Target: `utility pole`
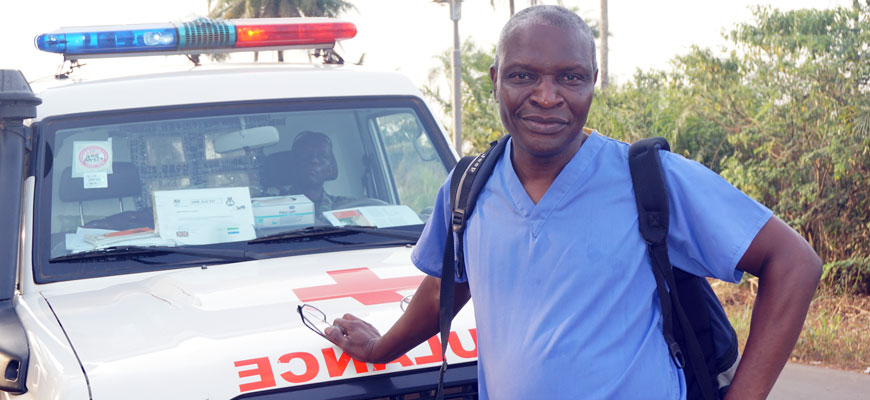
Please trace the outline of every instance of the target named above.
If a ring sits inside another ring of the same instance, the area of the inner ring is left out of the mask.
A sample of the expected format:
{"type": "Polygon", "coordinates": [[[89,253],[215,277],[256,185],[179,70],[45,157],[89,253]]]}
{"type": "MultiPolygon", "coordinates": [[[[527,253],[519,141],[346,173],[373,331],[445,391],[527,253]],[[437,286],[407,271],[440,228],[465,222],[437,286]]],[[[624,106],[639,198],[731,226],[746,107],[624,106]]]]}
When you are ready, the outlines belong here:
{"type": "Polygon", "coordinates": [[[600,50],[600,61],[599,65],[600,75],[600,87],[603,91],[609,85],[608,73],[608,56],[609,58],[608,50],[608,15],[607,6],[608,0],[600,0],[601,7],[599,28],[600,50]]]}
{"type": "Polygon", "coordinates": [[[461,17],[461,0],[450,0],[450,9],[454,27],[454,42],[452,63],[453,71],[453,111],[454,121],[453,126],[454,146],[458,154],[462,156],[461,111],[461,52],[459,32],[459,21],[461,17]]]}
{"type": "Polygon", "coordinates": [[[459,21],[461,17],[461,0],[432,0],[438,3],[450,3],[450,16],[454,26],[454,40],[452,64],[453,74],[453,100],[452,104],[453,112],[453,139],[455,149],[460,156],[462,155],[461,114],[462,116],[461,107],[461,52],[459,32],[459,21]]]}

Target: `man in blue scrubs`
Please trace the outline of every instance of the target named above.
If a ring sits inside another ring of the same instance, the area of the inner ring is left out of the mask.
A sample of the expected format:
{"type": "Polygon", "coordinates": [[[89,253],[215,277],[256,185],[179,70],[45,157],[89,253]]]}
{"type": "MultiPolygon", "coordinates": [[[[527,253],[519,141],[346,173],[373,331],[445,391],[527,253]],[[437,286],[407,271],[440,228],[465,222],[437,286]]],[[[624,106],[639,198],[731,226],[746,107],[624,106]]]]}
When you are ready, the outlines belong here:
{"type": "MultiPolygon", "coordinates": [[[[559,398],[610,399],[683,399],[686,391],[684,377],[671,360],[661,331],[661,314],[647,248],[638,231],[636,206],[627,161],[628,145],[583,130],[592,101],[597,72],[593,39],[587,26],[574,13],[556,6],[539,6],[518,12],[504,27],[490,73],[503,124],[512,139],[480,195],[463,239],[468,273],[456,287],[456,310],[473,297],[478,339],[480,397],[499,399],[559,398]]],[[[694,274],[737,282],[745,271],[761,278],[747,345],[728,395],[729,399],[763,399],[768,394],[794,346],[821,273],[821,263],[812,248],[779,218],[701,165],[669,152],[661,153],[671,203],[669,253],[673,263],[694,274]]],[[[383,337],[365,321],[348,314],[334,322],[347,332],[346,336],[333,327],[326,331],[331,340],[357,360],[381,363],[393,360],[437,333],[441,260],[449,222],[448,183],[441,188],[435,209],[411,258],[427,275],[405,313],[383,337]]]]}

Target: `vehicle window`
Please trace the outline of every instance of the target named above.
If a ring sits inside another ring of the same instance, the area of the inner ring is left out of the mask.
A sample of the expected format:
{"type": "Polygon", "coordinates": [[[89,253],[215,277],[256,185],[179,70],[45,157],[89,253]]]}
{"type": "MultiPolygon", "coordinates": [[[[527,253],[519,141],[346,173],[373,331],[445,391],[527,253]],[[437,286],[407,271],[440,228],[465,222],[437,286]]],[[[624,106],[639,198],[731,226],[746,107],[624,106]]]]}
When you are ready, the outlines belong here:
{"type": "Polygon", "coordinates": [[[432,117],[421,118],[416,107],[367,107],[359,104],[341,109],[333,104],[318,110],[307,104],[304,109],[282,106],[203,108],[175,111],[171,113],[145,112],[121,116],[85,118],[52,121],[47,133],[51,168],[40,184],[39,194],[50,201],[41,201],[40,225],[50,242],[49,258],[123,245],[150,246],[189,246],[244,242],[281,232],[308,227],[354,225],[384,228],[422,225],[431,211],[436,192],[447,176],[446,147],[439,152],[431,137],[436,129],[423,123],[432,117]]]}
{"type": "Polygon", "coordinates": [[[442,163],[427,133],[423,129],[421,124],[414,113],[406,111],[381,116],[374,119],[377,130],[384,142],[385,152],[391,167],[397,191],[402,203],[410,206],[418,212],[427,214],[431,212],[429,208],[440,186],[445,178],[441,167],[442,163]]]}

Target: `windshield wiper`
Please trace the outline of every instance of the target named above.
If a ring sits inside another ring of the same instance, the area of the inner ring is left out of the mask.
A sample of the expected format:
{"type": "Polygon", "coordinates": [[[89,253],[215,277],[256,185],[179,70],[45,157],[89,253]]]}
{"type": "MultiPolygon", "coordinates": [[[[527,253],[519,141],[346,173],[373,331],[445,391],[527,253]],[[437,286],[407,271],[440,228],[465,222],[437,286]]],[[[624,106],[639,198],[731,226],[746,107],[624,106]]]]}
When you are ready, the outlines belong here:
{"type": "Polygon", "coordinates": [[[115,246],[97,250],[67,255],[53,258],[48,261],[53,262],[58,262],[79,261],[89,259],[97,259],[117,257],[132,257],[144,255],[167,254],[165,253],[196,256],[227,261],[248,261],[258,259],[257,255],[243,250],[204,248],[172,247],[165,246],[115,246]]]}
{"type": "Polygon", "coordinates": [[[374,226],[313,226],[269,235],[249,241],[248,244],[266,243],[270,242],[309,239],[338,234],[367,234],[384,237],[400,239],[407,243],[416,243],[419,238],[420,233],[412,231],[380,229],[374,226]]]}

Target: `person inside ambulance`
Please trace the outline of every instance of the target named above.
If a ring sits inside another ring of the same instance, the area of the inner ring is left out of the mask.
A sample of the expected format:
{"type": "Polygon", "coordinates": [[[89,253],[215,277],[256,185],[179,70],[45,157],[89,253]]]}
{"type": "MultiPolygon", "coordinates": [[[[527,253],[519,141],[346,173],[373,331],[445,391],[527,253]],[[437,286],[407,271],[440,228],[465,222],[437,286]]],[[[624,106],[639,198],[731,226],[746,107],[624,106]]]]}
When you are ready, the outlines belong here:
{"type": "Polygon", "coordinates": [[[314,203],[317,224],[330,224],[323,216],[322,212],[332,210],[339,204],[348,202],[351,198],[329,194],[324,187],[325,182],[337,179],[338,175],[338,168],[337,161],[334,155],[332,141],[325,133],[313,131],[302,131],[295,137],[290,151],[274,153],[268,156],[263,173],[263,180],[267,187],[266,195],[296,195],[303,194],[314,203]]]}

